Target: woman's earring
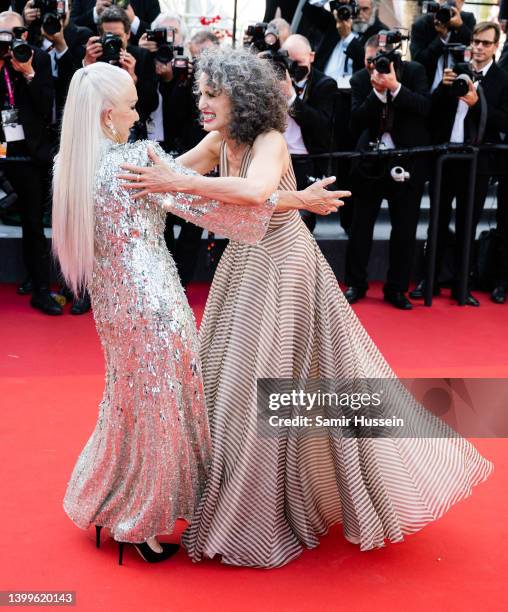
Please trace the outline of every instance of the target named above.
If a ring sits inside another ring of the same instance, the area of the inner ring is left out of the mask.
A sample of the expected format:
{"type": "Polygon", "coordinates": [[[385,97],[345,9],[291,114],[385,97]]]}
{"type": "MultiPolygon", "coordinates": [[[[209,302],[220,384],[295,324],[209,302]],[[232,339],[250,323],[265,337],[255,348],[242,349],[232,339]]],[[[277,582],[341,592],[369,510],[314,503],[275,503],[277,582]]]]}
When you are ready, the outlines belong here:
{"type": "Polygon", "coordinates": [[[112,122],[110,122],[112,121],[108,122],[107,126],[111,133],[115,142],[120,142],[118,133],[114,126],[112,122]]]}

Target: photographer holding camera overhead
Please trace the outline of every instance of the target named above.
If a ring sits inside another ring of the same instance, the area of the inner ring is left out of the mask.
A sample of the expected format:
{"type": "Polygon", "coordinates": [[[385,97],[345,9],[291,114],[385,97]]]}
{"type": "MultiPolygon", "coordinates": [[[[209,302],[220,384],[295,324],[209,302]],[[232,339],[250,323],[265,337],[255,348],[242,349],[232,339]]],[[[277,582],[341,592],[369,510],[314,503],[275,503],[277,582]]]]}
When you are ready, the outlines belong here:
{"type": "MultiPolygon", "coordinates": [[[[446,68],[441,82],[432,95],[432,108],[430,122],[433,140],[436,144],[447,143],[469,144],[502,143],[501,133],[508,133],[508,76],[495,62],[501,31],[497,23],[483,22],[476,25],[473,32],[471,49],[460,45],[449,45],[446,50],[454,56],[454,69],[446,68]]],[[[434,295],[440,295],[438,277],[442,266],[452,209],[452,202],[456,197],[455,242],[455,269],[459,269],[465,237],[465,211],[467,206],[469,161],[451,160],[445,166],[446,179],[442,182],[439,216],[434,295]]],[[[474,237],[487,194],[490,175],[506,174],[506,157],[494,152],[481,152],[478,161],[471,239],[474,237]]],[[[419,299],[424,297],[425,285],[422,280],[410,294],[412,298],[419,299]]],[[[479,302],[469,291],[465,303],[472,306],[480,306],[479,302]]],[[[456,298],[456,274],[452,290],[452,298],[456,298]]]]}
{"type": "Polygon", "coordinates": [[[468,46],[471,41],[473,29],[476,22],[473,13],[465,12],[461,10],[464,4],[464,0],[439,0],[439,2],[433,1],[425,1],[422,6],[424,14],[414,22],[411,32],[411,56],[413,60],[423,64],[426,69],[431,91],[432,93],[442,81],[444,68],[453,67],[453,58],[448,55],[448,62],[445,67],[444,62],[445,44],[450,43],[458,43],[468,46]]]}
{"type": "Polygon", "coordinates": [[[303,16],[311,23],[323,30],[323,38],[316,50],[315,67],[337,81],[339,88],[344,89],[349,87],[349,80],[354,72],[364,68],[364,46],[367,40],[382,30],[388,30],[387,26],[380,21],[377,15],[377,0],[340,0],[330,1],[330,11],[324,10],[323,6],[326,2],[319,0],[311,0],[303,7],[303,16]]]}
{"type": "MultiPolygon", "coordinates": [[[[387,157],[362,157],[352,163],[352,190],[355,196],[351,229],[346,252],[346,282],[348,288],[344,295],[351,304],[364,297],[368,288],[367,268],[372,244],[374,225],[383,199],[387,198],[392,228],[389,243],[389,268],[383,290],[385,300],[403,311],[413,308],[406,296],[412,267],[419,211],[425,178],[425,159],[401,155],[395,159],[387,157]]],[[[398,52],[407,37],[396,31],[377,34],[366,42],[365,67],[351,78],[352,106],[351,115],[353,132],[357,137],[357,150],[364,151],[428,145],[431,139],[424,123],[432,108],[424,67],[415,62],[406,62],[398,52]]]]}
{"type": "Polygon", "coordinates": [[[0,13],[0,103],[2,123],[1,143],[6,143],[6,157],[29,157],[30,161],[6,161],[2,166],[9,181],[17,194],[21,217],[23,258],[26,270],[31,280],[31,306],[51,315],[62,314],[62,307],[50,296],[50,254],[43,228],[43,207],[44,179],[52,160],[51,142],[49,132],[54,93],[50,59],[46,53],[27,44],[26,39],[28,34],[20,14],[11,11],[0,13]]]}
{"type": "Polygon", "coordinates": [[[74,0],[71,13],[71,20],[78,25],[88,27],[94,33],[98,33],[101,15],[104,10],[110,7],[116,6],[125,10],[127,16],[129,21],[130,44],[137,44],[141,36],[150,26],[149,26],[161,12],[158,0],[118,0],[74,0]]]}
{"type": "Polygon", "coordinates": [[[146,122],[149,116],[158,106],[157,83],[154,61],[149,52],[145,49],[129,44],[130,26],[130,21],[125,11],[118,6],[112,6],[102,11],[98,26],[101,36],[93,36],[88,41],[83,65],[87,66],[98,61],[102,61],[114,64],[126,70],[132,77],[136,86],[138,97],[137,109],[139,114],[139,120],[136,125],[134,138],[146,138],[146,122]]]}

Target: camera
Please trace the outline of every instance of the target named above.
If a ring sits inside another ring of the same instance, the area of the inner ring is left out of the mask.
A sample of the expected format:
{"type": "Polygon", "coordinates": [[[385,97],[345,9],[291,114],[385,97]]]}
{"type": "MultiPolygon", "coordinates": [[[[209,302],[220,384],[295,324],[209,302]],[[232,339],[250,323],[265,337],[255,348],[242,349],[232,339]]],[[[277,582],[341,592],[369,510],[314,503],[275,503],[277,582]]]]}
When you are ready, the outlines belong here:
{"type": "Polygon", "coordinates": [[[368,59],[368,64],[373,64],[378,73],[383,74],[390,74],[390,64],[394,63],[395,68],[401,60],[401,55],[394,50],[390,51],[380,51],[373,57],[368,59]]]}
{"type": "Polygon", "coordinates": [[[290,66],[290,62],[288,52],[285,50],[279,49],[275,50],[273,49],[269,49],[258,54],[260,58],[266,59],[269,61],[274,69],[277,76],[280,80],[286,80],[286,71],[289,71],[290,66]]]}
{"type": "Polygon", "coordinates": [[[110,33],[104,33],[98,42],[102,45],[103,52],[98,61],[106,62],[114,64],[119,64],[120,54],[123,47],[122,39],[117,35],[110,33]]]}
{"type": "Polygon", "coordinates": [[[174,37],[174,32],[172,29],[164,28],[155,28],[154,30],[146,30],[147,40],[157,44],[157,50],[154,55],[154,58],[158,61],[166,64],[171,62],[175,56],[174,37]]]}
{"type": "Polygon", "coordinates": [[[60,31],[62,27],[62,19],[64,19],[66,15],[66,9],[65,0],[33,0],[33,7],[41,12],[41,21],[43,29],[47,34],[52,36],[60,31]]]}
{"type": "MultiPolygon", "coordinates": [[[[12,56],[18,61],[22,63],[29,61],[32,55],[32,50],[29,44],[25,40],[21,38],[21,35],[15,32],[13,33],[5,31],[0,31],[0,59],[4,59],[8,57],[10,52],[12,52],[12,56]]],[[[19,29],[25,31],[24,27],[19,29]]]]}
{"type": "Polygon", "coordinates": [[[436,20],[443,24],[448,24],[453,17],[454,13],[455,12],[451,9],[456,7],[455,0],[451,0],[441,5],[439,2],[433,1],[424,2],[423,7],[423,14],[434,14],[436,20]]]}
{"type": "Polygon", "coordinates": [[[246,46],[250,46],[253,50],[260,52],[267,50],[267,45],[265,41],[265,34],[268,28],[268,24],[264,22],[259,22],[254,25],[249,25],[245,31],[245,35],[251,39],[251,42],[246,46]]]}
{"type": "Polygon", "coordinates": [[[189,65],[195,65],[188,57],[184,55],[183,47],[175,47],[175,53],[173,61],[173,75],[176,80],[181,82],[186,81],[189,76],[189,65]]]}
{"type": "Polygon", "coordinates": [[[444,46],[444,65],[448,65],[448,57],[451,57],[453,61],[453,71],[457,74],[457,78],[451,85],[451,92],[457,97],[461,97],[467,94],[469,90],[469,83],[476,81],[476,75],[471,66],[471,52],[470,48],[459,43],[446,43],[444,46]]]}
{"type": "Polygon", "coordinates": [[[332,15],[335,10],[337,13],[337,18],[341,21],[346,21],[350,19],[356,19],[359,15],[359,6],[356,0],[351,0],[349,3],[344,0],[331,0],[329,4],[332,15]]]}
{"type": "Polygon", "coordinates": [[[390,64],[393,63],[396,71],[399,66],[402,58],[398,51],[401,47],[403,42],[409,40],[408,36],[397,30],[392,30],[388,31],[380,31],[378,35],[379,47],[379,52],[372,58],[368,58],[368,63],[372,65],[372,63],[379,74],[390,74],[390,64]],[[388,50],[387,51],[386,46],[395,47],[388,50]]]}
{"type": "Polygon", "coordinates": [[[115,5],[125,10],[126,9],[127,9],[130,3],[130,0],[112,0],[112,5],[115,5]]]}

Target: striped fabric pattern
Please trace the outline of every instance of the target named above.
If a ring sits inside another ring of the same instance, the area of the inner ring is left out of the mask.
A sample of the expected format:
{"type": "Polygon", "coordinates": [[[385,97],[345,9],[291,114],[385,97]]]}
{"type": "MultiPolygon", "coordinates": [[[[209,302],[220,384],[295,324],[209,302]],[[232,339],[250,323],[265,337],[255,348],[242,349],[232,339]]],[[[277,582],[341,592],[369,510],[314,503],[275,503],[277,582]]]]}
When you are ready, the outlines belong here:
{"type": "MultiPolygon", "coordinates": [[[[268,438],[257,431],[257,378],[397,378],[345,299],[333,273],[297,211],[274,213],[265,238],[256,246],[230,242],[217,268],[200,331],[200,348],[213,448],[213,456],[206,487],[190,527],[185,531],[182,541],[193,561],[218,555],[225,564],[266,568],[279,567],[300,555],[304,547],[314,548],[333,523],[342,523],[345,538],[365,550],[382,547],[386,540],[397,543],[443,515],[453,504],[470,495],[474,486],[488,478],[494,466],[462,437],[379,439],[308,435],[304,428],[289,427],[268,438]]],[[[442,432],[447,426],[419,405],[401,384],[393,403],[415,427],[424,426],[442,432]]],[[[280,189],[297,189],[292,167],[280,182],[280,189]]],[[[224,145],[221,150],[221,176],[229,175],[224,145]]],[[[250,148],[242,161],[240,176],[245,176],[251,159],[250,148]]]]}

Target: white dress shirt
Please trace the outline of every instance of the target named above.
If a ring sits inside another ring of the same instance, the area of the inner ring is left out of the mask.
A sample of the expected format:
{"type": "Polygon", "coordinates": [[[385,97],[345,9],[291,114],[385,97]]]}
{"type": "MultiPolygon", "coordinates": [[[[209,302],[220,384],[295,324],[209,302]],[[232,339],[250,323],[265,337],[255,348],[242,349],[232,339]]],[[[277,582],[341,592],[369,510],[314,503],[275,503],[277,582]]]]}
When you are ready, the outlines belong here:
{"type": "MultiPolygon", "coordinates": [[[[435,74],[433,83],[431,87],[431,93],[438,87],[441,82],[443,78],[444,70],[444,57],[445,56],[441,55],[438,61],[435,74]]],[[[448,54],[447,65],[448,68],[452,66],[453,60],[450,54],[448,54]]],[[[450,40],[451,33],[448,33],[446,37],[441,39],[442,42],[446,44],[450,40]]]]}
{"type": "MultiPolygon", "coordinates": [[[[395,145],[391,135],[389,132],[384,132],[381,137],[381,142],[385,147],[387,149],[396,149],[395,145]]],[[[375,88],[373,90],[378,99],[385,104],[387,104],[387,92],[378,92],[375,88]]],[[[391,95],[392,100],[396,98],[402,88],[400,82],[397,88],[391,95]]]]}
{"type": "MultiPolygon", "coordinates": [[[[308,151],[304,143],[300,127],[290,114],[288,117],[288,124],[284,135],[288,148],[289,154],[308,154],[308,151]]],[[[303,99],[308,79],[306,78],[296,84],[303,89],[299,96],[300,99],[303,99]]],[[[296,93],[295,91],[288,101],[288,106],[290,108],[296,98],[296,93]]]]}
{"type": "Polygon", "coordinates": [[[340,88],[349,88],[349,81],[353,73],[353,60],[346,55],[346,51],[351,41],[358,36],[352,31],[345,39],[341,39],[335,47],[324,69],[324,73],[335,80],[340,88]]]}
{"type": "MultiPolygon", "coordinates": [[[[454,122],[450,138],[450,142],[455,143],[464,143],[465,134],[464,131],[464,122],[470,107],[463,100],[459,100],[454,122]]],[[[493,63],[491,60],[480,72],[485,76],[493,63]]],[[[477,81],[474,85],[477,90],[479,84],[477,81]]]]}

